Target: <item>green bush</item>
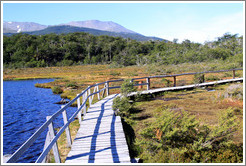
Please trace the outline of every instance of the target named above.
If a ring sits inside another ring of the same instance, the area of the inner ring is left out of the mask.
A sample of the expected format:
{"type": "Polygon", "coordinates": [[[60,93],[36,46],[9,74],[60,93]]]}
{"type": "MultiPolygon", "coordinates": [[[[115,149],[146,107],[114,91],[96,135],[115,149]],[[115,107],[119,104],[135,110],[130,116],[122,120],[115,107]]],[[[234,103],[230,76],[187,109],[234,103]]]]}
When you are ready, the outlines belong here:
{"type": "Polygon", "coordinates": [[[221,112],[218,126],[211,126],[203,125],[195,119],[195,116],[190,116],[186,111],[171,111],[166,108],[163,108],[163,115],[157,119],[154,123],[147,123],[145,128],[140,133],[142,137],[141,139],[137,139],[135,144],[139,149],[140,157],[145,162],[163,162],[168,163],[173,162],[177,163],[188,162],[236,162],[242,162],[243,157],[242,152],[242,145],[237,145],[232,142],[231,139],[234,133],[238,131],[239,125],[237,118],[234,114],[233,109],[228,109],[221,112]],[[235,154],[231,153],[232,149],[236,150],[235,154]],[[235,147],[239,148],[237,151],[235,147]]]}
{"type": "Polygon", "coordinates": [[[131,105],[128,98],[123,96],[121,97],[117,96],[119,97],[116,97],[113,101],[113,107],[112,105],[114,112],[115,110],[115,114],[121,116],[121,117],[128,116],[129,116],[129,111],[132,107],[132,103],[131,105]]]}
{"type": "Polygon", "coordinates": [[[172,82],[172,81],[169,80],[165,78],[164,77],[161,81],[166,85],[164,86],[170,87],[172,82]]]}
{"type": "Polygon", "coordinates": [[[60,88],[62,87],[57,86],[53,86],[55,87],[52,87],[52,92],[55,94],[60,94],[64,91],[60,88]]]}
{"type": "Polygon", "coordinates": [[[211,76],[207,76],[206,79],[208,81],[221,80],[221,78],[217,76],[213,75],[209,75],[211,76]]]}
{"type": "Polygon", "coordinates": [[[194,77],[193,82],[196,84],[203,83],[205,81],[205,77],[204,74],[195,74],[194,77]]]}
{"type": "Polygon", "coordinates": [[[118,76],[122,73],[115,71],[110,71],[110,75],[114,76],[118,76]]]}
{"type": "Polygon", "coordinates": [[[77,87],[76,83],[67,83],[66,86],[67,87],[77,88],[78,86],[77,87]]]}
{"type": "Polygon", "coordinates": [[[134,96],[134,101],[139,102],[144,101],[148,101],[154,97],[154,95],[152,94],[141,94],[141,92],[139,92],[135,95],[134,96]]]}
{"type": "Polygon", "coordinates": [[[71,60],[70,60],[65,59],[61,61],[56,63],[56,66],[72,66],[74,62],[71,60]]]}
{"type": "Polygon", "coordinates": [[[121,68],[124,67],[120,64],[116,62],[111,62],[109,66],[107,67],[110,68],[121,68]]]}
{"type": "Polygon", "coordinates": [[[136,91],[136,88],[132,85],[134,85],[132,81],[131,83],[129,79],[128,79],[124,81],[121,86],[121,94],[126,97],[129,93],[136,91]]]}

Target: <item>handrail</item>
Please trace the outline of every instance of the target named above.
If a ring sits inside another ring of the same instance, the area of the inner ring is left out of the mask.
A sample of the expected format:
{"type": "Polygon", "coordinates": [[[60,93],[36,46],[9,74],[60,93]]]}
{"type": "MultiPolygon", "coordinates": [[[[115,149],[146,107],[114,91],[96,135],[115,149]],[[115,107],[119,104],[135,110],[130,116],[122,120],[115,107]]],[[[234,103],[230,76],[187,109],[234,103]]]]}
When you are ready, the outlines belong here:
{"type": "Polygon", "coordinates": [[[68,103],[62,108],[52,115],[50,119],[45,122],[29,139],[12,155],[7,162],[7,163],[14,162],[26,151],[42,132],[45,131],[45,130],[53,120],[67,108],[73,103],[87,91],[90,87],[87,88],[81,93],[68,103]]]}
{"type": "MultiPolygon", "coordinates": [[[[110,80],[103,82],[95,84],[89,86],[79,94],[73,99],[65,105],[50,117],[26,142],[11,156],[7,162],[7,163],[11,163],[16,162],[19,158],[32,144],[41,134],[43,132],[44,132],[53,121],[59,115],[64,111],[78,99],[86,93],[86,97],[80,106],[69,119],[66,124],[64,124],[56,135],[51,141],[49,144],[43,151],[36,161],[36,163],[42,162],[48,153],[61,135],[69,125],[82,109],[82,108],[86,106],[86,103],[88,99],[92,96],[103,91],[103,96],[106,89],[107,91],[107,95],[109,94],[109,90],[112,89],[121,88],[121,86],[111,86],[110,88],[109,83],[112,82],[117,82],[124,81],[124,79],[119,79],[117,80],[110,80]],[[86,92],[92,88],[104,84],[105,84],[104,88],[100,89],[97,90],[99,91],[96,91],[88,95],[87,94],[86,92]]],[[[206,73],[215,73],[222,72],[233,71],[233,78],[235,78],[235,71],[238,70],[244,70],[241,68],[237,69],[231,69],[227,70],[211,71],[200,72],[188,73],[177,74],[171,75],[162,75],[145,77],[139,78],[135,78],[131,79],[132,81],[140,79],[147,79],[146,83],[144,83],[134,84],[133,86],[147,85],[147,90],[151,89],[150,88],[150,78],[174,77],[176,83],[176,76],[189,75],[201,74],[206,73]]],[[[91,104],[90,101],[89,104],[91,104]]]]}
{"type": "Polygon", "coordinates": [[[231,71],[244,70],[241,68],[236,69],[223,70],[213,71],[207,71],[201,72],[185,73],[180,74],[168,75],[164,75],[150,76],[146,77],[134,78],[132,80],[144,79],[149,78],[160,78],[169,77],[173,77],[187,75],[203,74],[208,73],[213,73],[226,72],[231,71]]]}

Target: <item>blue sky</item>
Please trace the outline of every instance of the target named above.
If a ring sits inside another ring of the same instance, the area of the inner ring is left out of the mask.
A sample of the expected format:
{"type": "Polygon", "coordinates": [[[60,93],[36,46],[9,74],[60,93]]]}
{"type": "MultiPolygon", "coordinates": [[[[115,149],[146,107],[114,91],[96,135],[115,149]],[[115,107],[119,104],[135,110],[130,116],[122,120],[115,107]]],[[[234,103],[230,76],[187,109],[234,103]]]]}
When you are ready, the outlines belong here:
{"type": "Polygon", "coordinates": [[[245,28],[244,17],[244,2],[234,3],[236,2],[230,3],[226,2],[222,3],[201,3],[203,2],[195,3],[183,3],[179,2],[173,3],[159,3],[161,2],[152,3],[151,1],[147,3],[143,2],[133,3],[111,3],[113,2],[101,3],[53,3],[3,3],[3,20],[6,21],[33,22],[46,25],[53,25],[75,21],[93,20],[112,21],[117,23],[129,29],[144,35],[160,37],[165,39],[172,40],[175,38],[179,39],[179,42],[188,39],[194,42],[198,42],[202,43],[206,41],[211,41],[227,32],[234,34],[244,35],[245,28]]]}

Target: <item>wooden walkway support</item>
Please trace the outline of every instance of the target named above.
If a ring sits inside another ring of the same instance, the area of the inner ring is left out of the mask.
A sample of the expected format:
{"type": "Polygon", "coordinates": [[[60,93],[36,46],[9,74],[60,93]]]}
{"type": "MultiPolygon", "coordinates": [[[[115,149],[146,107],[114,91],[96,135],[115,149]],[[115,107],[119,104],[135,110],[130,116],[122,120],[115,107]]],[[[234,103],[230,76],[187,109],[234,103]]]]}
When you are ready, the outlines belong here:
{"type": "Polygon", "coordinates": [[[243,80],[243,78],[235,78],[237,79],[232,79],[222,80],[218,81],[208,82],[197,84],[188,85],[175,87],[170,87],[160,88],[148,90],[143,91],[139,92],[133,92],[128,95],[128,96],[132,96],[136,95],[140,93],[141,94],[152,94],[162,92],[169,91],[182,90],[186,89],[190,89],[198,87],[212,86],[217,84],[221,84],[233,82],[242,82],[243,80]]]}
{"type": "Polygon", "coordinates": [[[69,153],[66,159],[65,163],[130,163],[130,158],[127,144],[124,133],[123,128],[120,117],[114,115],[114,111],[112,109],[112,103],[117,94],[109,96],[94,104],[90,106],[82,122],[72,145],[71,151],[69,153]]]}

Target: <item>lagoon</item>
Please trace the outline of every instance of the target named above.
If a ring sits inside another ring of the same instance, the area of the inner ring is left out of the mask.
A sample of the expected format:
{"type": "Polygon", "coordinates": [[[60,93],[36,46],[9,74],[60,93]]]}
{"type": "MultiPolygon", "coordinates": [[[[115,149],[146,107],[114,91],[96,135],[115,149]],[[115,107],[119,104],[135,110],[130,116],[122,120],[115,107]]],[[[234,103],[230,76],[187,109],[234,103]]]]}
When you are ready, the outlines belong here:
{"type": "MultiPolygon", "coordinates": [[[[2,116],[3,124],[3,155],[13,154],[34,132],[46,121],[46,116],[50,116],[59,110],[62,105],[54,104],[62,99],[61,98],[60,95],[53,94],[51,89],[38,88],[34,86],[37,83],[44,83],[54,81],[53,79],[37,79],[33,80],[9,81],[3,81],[3,109],[2,116]]],[[[34,162],[42,152],[45,140],[47,130],[41,135],[27,151],[17,162],[23,163],[27,163],[34,162]]],[[[59,117],[54,123],[54,127],[57,128],[63,125],[62,117],[59,117]]],[[[75,108],[69,108],[67,112],[69,118],[75,110],[75,108]]]]}

